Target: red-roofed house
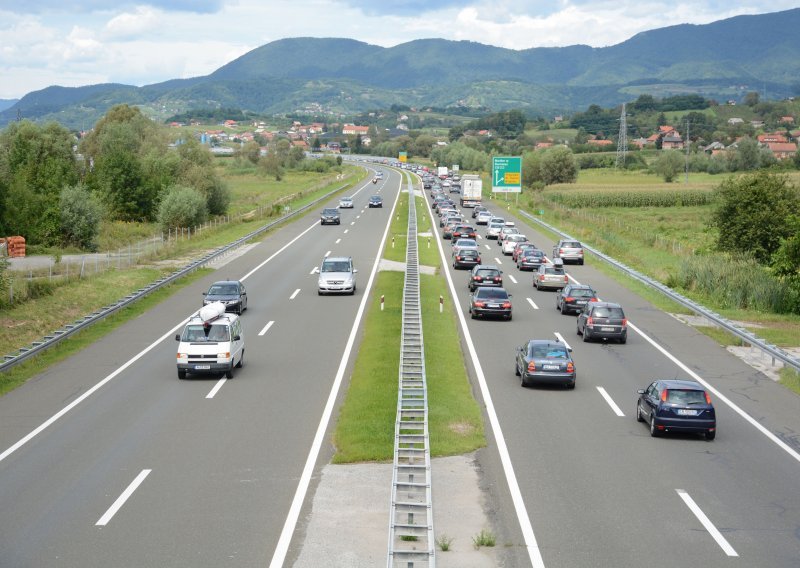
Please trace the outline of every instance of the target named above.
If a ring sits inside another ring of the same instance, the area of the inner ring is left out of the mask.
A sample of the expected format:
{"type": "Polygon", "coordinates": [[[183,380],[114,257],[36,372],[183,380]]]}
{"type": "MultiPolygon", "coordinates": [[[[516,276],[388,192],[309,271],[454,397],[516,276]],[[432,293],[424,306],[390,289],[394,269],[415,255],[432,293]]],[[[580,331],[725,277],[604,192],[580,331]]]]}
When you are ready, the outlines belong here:
{"type": "Polygon", "coordinates": [[[780,133],[766,133],[757,136],[757,141],[762,144],[777,142],[785,143],[789,141],[786,136],[780,133]]]}
{"type": "Polygon", "coordinates": [[[344,124],[342,128],[342,134],[347,135],[359,135],[357,134],[365,135],[368,133],[369,127],[367,126],[357,126],[353,124],[344,124]]]}
{"type": "Polygon", "coordinates": [[[662,139],[662,149],[683,149],[684,143],[679,133],[673,129],[666,135],[662,139]]]}
{"type": "Polygon", "coordinates": [[[675,128],[671,126],[667,125],[661,125],[663,126],[659,126],[659,134],[662,135],[666,135],[675,131],[675,128]]]}
{"type": "Polygon", "coordinates": [[[794,117],[790,116],[782,116],[780,120],[781,123],[794,124],[794,117]]]}
{"type": "Polygon", "coordinates": [[[614,142],[610,140],[588,140],[587,143],[594,146],[603,147],[610,146],[614,144],[614,142]]]}
{"type": "Polygon", "coordinates": [[[795,143],[777,142],[770,143],[767,143],[767,146],[772,152],[778,160],[792,158],[797,152],[797,146],[795,143]]]}

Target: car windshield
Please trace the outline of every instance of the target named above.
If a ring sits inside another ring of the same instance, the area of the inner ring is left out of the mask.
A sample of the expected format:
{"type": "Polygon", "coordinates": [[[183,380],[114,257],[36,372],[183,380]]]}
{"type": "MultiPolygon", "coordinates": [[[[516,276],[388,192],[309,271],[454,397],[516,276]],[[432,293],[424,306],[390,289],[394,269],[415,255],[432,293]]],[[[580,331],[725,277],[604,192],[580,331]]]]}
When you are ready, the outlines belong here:
{"type": "Polygon", "coordinates": [[[226,341],[230,341],[230,336],[229,327],[225,325],[212,325],[207,328],[200,324],[195,325],[188,325],[183,331],[182,341],[187,342],[204,342],[208,341],[213,342],[226,341]]]}
{"type": "Polygon", "coordinates": [[[624,314],[622,308],[614,308],[600,307],[595,309],[592,313],[593,317],[604,318],[611,318],[620,319],[624,318],[624,314]]]}
{"type": "Polygon", "coordinates": [[[510,235],[508,239],[511,242],[522,242],[526,240],[526,237],[522,235],[514,234],[515,235],[510,235]]]}
{"type": "Polygon", "coordinates": [[[531,356],[537,359],[568,359],[568,352],[563,346],[553,345],[533,345],[531,356]]]}
{"type": "Polygon", "coordinates": [[[338,213],[338,211],[337,209],[329,208],[330,209],[325,209],[323,210],[323,214],[328,215],[334,215],[338,213]]]}
{"type": "Polygon", "coordinates": [[[698,390],[675,390],[669,389],[667,392],[667,396],[666,400],[668,403],[681,404],[706,404],[705,392],[698,390]]]}
{"type": "Polygon", "coordinates": [[[209,290],[208,295],[234,295],[238,294],[238,287],[234,284],[223,284],[219,285],[212,285],[209,290]]]}
{"type": "Polygon", "coordinates": [[[475,257],[479,256],[477,250],[471,249],[467,249],[462,251],[461,250],[460,254],[465,257],[467,256],[471,257],[475,257]]]}
{"type": "Polygon", "coordinates": [[[347,261],[325,261],[322,266],[321,271],[324,272],[350,272],[350,263],[347,261]]]}
{"type": "Polygon", "coordinates": [[[508,299],[508,294],[504,289],[500,288],[483,287],[479,287],[476,293],[476,298],[483,299],[489,299],[504,300],[508,299]]]}
{"type": "Polygon", "coordinates": [[[543,252],[541,250],[535,249],[528,249],[522,252],[525,257],[541,257],[543,256],[543,252]]]}

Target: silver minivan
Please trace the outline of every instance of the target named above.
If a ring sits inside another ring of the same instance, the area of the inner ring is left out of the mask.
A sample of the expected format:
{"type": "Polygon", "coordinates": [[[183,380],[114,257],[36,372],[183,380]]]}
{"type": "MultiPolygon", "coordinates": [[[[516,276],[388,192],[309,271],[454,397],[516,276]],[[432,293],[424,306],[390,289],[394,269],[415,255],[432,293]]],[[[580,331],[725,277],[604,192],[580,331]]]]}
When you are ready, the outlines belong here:
{"type": "Polygon", "coordinates": [[[319,269],[318,290],[319,295],[332,293],[347,294],[354,295],[356,290],[356,273],[359,271],[353,267],[352,257],[334,257],[330,256],[323,259],[319,269]]]}
{"type": "Polygon", "coordinates": [[[567,239],[561,239],[553,249],[552,259],[560,258],[564,262],[574,262],[581,265],[584,265],[584,253],[582,245],[579,241],[567,239]]]}

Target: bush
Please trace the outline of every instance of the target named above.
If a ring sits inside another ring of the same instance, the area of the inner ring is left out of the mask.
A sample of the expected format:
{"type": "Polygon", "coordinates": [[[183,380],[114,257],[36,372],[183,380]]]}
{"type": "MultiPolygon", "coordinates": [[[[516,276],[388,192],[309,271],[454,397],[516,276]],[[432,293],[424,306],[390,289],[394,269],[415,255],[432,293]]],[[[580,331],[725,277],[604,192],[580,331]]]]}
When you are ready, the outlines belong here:
{"type": "Polygon", "coordinates": [[[63,244],[68,246],[72,245],[92,251],[98,250],[96,240],[99,232],[102,210],[100,203],[82,184],[71,187],[66,187],[62,190],[60,198],[61,222],[61,233],[63,244]]]}
{"type": "Polygon", "coordinates": [[[207,209],[205,197],[192,188],[181,186],[174,186],[169,188],[159,207],[158,214],[158,221],[163,231],[180,227],[193,227],[201,224],[207,219],[207,209]]]}

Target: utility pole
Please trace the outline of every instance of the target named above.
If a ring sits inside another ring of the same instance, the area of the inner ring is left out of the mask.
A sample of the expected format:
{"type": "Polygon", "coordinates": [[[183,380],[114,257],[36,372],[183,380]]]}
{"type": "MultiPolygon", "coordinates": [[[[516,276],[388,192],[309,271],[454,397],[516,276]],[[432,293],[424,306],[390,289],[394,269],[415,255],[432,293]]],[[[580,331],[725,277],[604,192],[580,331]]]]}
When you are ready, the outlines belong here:
{"type": "Polygon", "coordinates": [[[689,148],[690,144],[689,131],[690,125],[688,119],[686,121],[686,131],[685,154],[685,184],[688,184],[689,166],[689,148]]]}
{"type": "Polygon", "coordinates": [[[624,170],[627,151],[628,150],[627,143],[627,132],[626,109],[626,104],[623,102],[620,120],[620,128],[618,138],[617,151],[616,158],[615,169],[622,167],[624,170]]]}

